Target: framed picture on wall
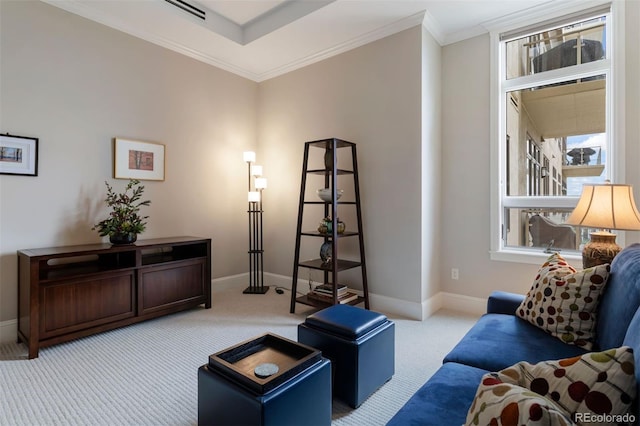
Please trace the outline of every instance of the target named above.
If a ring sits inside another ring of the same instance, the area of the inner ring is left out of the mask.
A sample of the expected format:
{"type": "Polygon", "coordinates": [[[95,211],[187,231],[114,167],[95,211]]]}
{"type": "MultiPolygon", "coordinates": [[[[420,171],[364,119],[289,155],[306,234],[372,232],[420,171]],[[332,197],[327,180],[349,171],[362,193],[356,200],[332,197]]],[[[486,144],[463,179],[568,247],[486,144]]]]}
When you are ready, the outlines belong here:
{"type": "Polygon", "coordinates": [[[38,160],[38,138],[25,137],[6,134],[0,136],[0,174],[16,175],[37,176],[38,160]]]}
{"type": "Polygon", "coordinates": [[[120,138],[115,138],[114,143],[114,178],[121,179],[156,180],[163,181],[165,178],[165,145],[156,143],[137,141],[120,138]]]}

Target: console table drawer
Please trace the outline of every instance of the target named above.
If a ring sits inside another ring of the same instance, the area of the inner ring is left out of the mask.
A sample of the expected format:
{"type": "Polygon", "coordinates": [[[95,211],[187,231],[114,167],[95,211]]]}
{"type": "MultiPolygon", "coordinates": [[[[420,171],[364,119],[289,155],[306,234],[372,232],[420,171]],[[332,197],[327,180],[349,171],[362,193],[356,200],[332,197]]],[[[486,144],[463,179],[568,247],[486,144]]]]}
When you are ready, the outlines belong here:
{"type": "Polygon", "coordinates": [[[135,312],[135,284],[133,271],[124,273],[112,274],[85,278],[80,280],[51,285],[42,286],[40,290],[40,331],[42,339],[134,316],[135,312]]]}
{"type": "Polygon", "coordinates": [[[165,309],[171,308],[177,304],[194,303],[199,304],[204,302],[205,294],[205,259],[196,259],[172,264],[141,269],[139,273],[139,314],[142,315],[165,309]]]}

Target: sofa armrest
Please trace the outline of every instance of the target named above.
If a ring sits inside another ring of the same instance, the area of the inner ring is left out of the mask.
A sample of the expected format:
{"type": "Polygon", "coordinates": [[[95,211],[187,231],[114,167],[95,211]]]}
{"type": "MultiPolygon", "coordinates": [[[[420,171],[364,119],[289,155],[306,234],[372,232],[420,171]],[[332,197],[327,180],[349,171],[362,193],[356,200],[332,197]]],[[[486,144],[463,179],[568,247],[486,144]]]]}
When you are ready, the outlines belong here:
{"type": "Polygon", "coordinates": [[[487,303],[487,313],[491,313],[515,315],[517,309],[525,297],[524,295],[500,291],[494,291],[489,297],[487,303]]]}

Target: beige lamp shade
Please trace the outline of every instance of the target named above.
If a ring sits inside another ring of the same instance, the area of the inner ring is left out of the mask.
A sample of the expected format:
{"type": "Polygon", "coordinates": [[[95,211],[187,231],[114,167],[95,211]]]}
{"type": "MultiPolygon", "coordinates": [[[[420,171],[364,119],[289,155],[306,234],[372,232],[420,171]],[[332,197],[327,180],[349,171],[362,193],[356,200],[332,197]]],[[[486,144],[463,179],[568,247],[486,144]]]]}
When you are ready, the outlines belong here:
{"type": "Polygon", "coordinates": [[[604,184],[600,185],[584,185],[581,197],[576,207],[565,223],[572,225],[579,226],[606,229],[631,230],[640,230],[640,213],[637,208],[634,200],[633,191],[631,185],[615,184],[604,184]]]}

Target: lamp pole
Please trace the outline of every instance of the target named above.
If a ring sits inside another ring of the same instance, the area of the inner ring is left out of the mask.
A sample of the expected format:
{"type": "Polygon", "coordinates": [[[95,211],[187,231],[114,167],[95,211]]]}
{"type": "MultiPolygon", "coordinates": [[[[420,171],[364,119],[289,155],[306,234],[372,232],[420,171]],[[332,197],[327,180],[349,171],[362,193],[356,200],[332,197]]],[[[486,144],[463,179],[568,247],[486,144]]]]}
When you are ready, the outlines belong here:
{"type": "Polygon", "coordinates": [[[262,197],[262,191],[266,186],[266,178],[261,177],[262,173],[262,167],[254,164],[252,172],[252,163],[255,162],[255,152],[245,152],[243,156],[248,165],[248,205],[249,227],[249,262],[250,266],[249,273],[249,286],[242,292],[245,294],[264,294],[268,291],[269,287],[264,285],[263,260],[263,233],[262,229],[263,223],[262,216],[263,212],[262,197]],[[252,175],[255,180],[254,186],[256,190],[252,190],[252,175]]]}

